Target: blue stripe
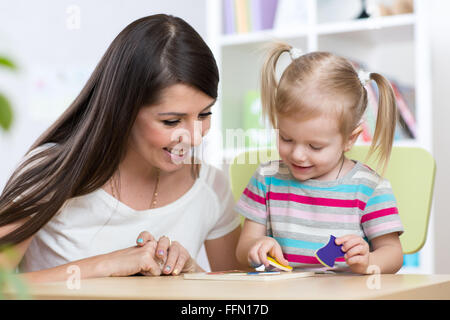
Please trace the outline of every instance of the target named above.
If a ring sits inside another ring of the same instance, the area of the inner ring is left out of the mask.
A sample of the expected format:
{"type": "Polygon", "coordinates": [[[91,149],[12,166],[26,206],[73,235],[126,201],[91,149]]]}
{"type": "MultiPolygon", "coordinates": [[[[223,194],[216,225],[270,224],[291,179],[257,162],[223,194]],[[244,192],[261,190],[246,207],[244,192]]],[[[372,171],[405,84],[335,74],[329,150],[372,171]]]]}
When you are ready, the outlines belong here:
{"type": "Polygon", "coordinates": [[[379,204],[379,203],[395,201],[396,200],[394,195],[392,194],[384,194],[386,195],[381,195],[370,198],[366,205],[366,207],[368,207],[372,205],[379,204]]]}
{"type": "Polygon", "coordinates": [[[373,189],[367,186],[362,184],[358,185],[339,185],[331,187],[319,187],[306,185],[294,180],[283,180],[273,177],[265,177],[265,181],[266,185],[271,184],[275,186],[286,187],[295,187],[305,189],[318,190],[338,192],[347,193],[354,193],[359,192],[368,196],[371,196],[373,192],[373,189]]]}
{"type": "Polygon", "coordinates": [[[254,186],[260,190],[262,190],[265,194],[266,192],[266,188],[264,184],[263,184],[259,181],[253,177],[250,179],[250,183],[254,186]]]}
{"type": "Polygon", "coordinates": [[[311,242],[286,238],[284,238],[274,237],[274,238],[280,245],[288,247],[301,248],[306,249],[317,250],[324,246],[324,244],[322,243],[311,242]]]}

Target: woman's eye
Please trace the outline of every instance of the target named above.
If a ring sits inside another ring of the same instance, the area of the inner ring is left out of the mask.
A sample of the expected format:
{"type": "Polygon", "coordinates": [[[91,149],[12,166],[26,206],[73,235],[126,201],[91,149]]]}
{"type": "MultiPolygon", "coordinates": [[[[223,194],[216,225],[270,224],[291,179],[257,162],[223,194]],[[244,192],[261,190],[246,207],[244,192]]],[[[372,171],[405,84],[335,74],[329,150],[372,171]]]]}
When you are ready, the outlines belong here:
{"type": "Polygon", "coordinates": [[[211,114],[212,116],[212,112],[206,112],[208,113],[203,113],[199,114],[199,118],[206,118],[210,116],[211,114]]]}
{"type": "Polygon", "coordinates": [[[174,126],[178,124],[181,121],[179,120],[164,120],[162,121],[164,125],[170,126],[174,126]]]}

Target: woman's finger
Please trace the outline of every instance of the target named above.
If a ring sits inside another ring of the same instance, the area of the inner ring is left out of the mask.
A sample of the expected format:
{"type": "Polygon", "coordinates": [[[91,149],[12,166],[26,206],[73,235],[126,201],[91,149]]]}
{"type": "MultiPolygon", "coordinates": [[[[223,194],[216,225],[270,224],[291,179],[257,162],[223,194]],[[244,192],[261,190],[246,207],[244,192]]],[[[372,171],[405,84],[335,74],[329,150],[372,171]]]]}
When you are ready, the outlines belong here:
{"type": "Polygon", "coordinates": [[[177,242],[173,242],[169,248],[168,250],[167,259],[163,269],[163,273],[165,274],[169,274],[173,272],[176,262],[180,253],[180,249],[178,248],[178,244],[177,242]]]}
{"type": "Polygon", "coordinates": [[[178,275],[183,269],[187,261],[190,257],[187,253],[182,253],[184,252],[180,253],[176,262],[173,268],[172,274],[174,275],[178,275]]]}
{"type": "Polygon", "coordinates": [[[152,241],[156,240],[155,239],[151,233],[147,231],[144,231],[140,233],[136,241],[138,246],[144,246],[147,242],[152,241]]]}
{"type": "Polygon", "coordinates": [[[165,236],[163,236],[159,238],[158,243],[156,250],[156,254],[161,260],[165,262],[167,258],[167,252],[171,244],[169,237],[165,236]]]}
{"type": "Polygon", "coordinates": [[[154,260],[154,255],[156,244],[154,241],[149,241],[151,242],[147,242],[141,250],[144,250],[144,254],[142,256],[143,261],[142,264],[141,270],[141,274],[155,276],[159,276],[161,273],[161,269],[158,263],[154,260]]]}

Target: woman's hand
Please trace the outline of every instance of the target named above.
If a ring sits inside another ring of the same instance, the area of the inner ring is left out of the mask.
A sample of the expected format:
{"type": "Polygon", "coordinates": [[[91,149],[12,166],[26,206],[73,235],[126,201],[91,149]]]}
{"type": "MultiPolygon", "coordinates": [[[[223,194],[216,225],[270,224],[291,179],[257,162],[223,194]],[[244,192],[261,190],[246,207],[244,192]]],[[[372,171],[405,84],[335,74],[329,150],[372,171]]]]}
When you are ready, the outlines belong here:
{"type": "Polygon", "coordinates": [[[279,262],[284,265],[288,265],[290,263],[284,258],[281,247],[277,241],[274,238],[265,236],[258,239],[252,246],[249,251],[248,256],[248,262],[251,267],[257,267],[263,264],[267,269],[270,265],[267,259],[267,253],[274,258],[279,262]]]}
{"type": "Polygon", "coordinates": [[[105,255],[105,262],[101,265],[106,266],[107,270],[105,273],[109,276],[127,276],[140,273],[145,275],[158,276],[161,274],[161,268],[155,256],[157,241],[147,241],[144,245],[139,246],[135,246],[110,253],[105,255]]]}
{"type": "Polygon", "coordinates": [[[336,239],[335,242],[338,246],[342,244],[342,251],[346,252],[344,256],[348,265],[353,273],[365,274],[369,265],[369,255],[370,257],[369,247],[368,243],[361,237],[356,235],[346,235],[336,239]]]}
{"type": "MultiPolygon", "coordinates": [[[[168,275],[170,274],[175,275],[185,272],[192,272],[196,271],[196,263],[191,257],[189,253],[179,242],[175,241],[171,242],[167,236],[162,236],[156,243],[155,256],[160,262],[161,273],[168,275]]],[[[138,247],[144,246],[149,242],[154,242],[155,239],[149,232],[145,231],[139,234],[137,241],[138,247]]]]}

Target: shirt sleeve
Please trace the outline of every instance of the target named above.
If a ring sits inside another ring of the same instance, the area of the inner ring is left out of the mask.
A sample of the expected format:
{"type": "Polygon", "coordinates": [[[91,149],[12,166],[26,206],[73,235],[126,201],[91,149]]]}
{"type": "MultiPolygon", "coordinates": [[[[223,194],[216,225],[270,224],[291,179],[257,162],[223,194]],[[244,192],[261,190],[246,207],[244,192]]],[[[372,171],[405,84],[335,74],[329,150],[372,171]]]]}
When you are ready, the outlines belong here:
{"type": "Polygon", "coordinates": [[[404,232],[404,229],[399,216],[395,197],[390,184],[388,180],[384,180],[378,184],[373,193],[366,204],[361,220],[362,227],[366,237],[370,240],[383,235],[396,232],[400,235],[404,232]]]}
{"type": "Polygon", "coordinates": [[[266,225],[267,219],[267,214],[266,197],[267,187],[264,175],[260,166],[251,178],[235,207],[235,210],[246,218],[261,224],[266,225]]]}
{"type": "Polygon", "coordinates": [[[210,172],[211,185],[217,197],[219,204],[219,216],[215,225],[207,235],[206,240],[211,240],[219,238],[229,233],[235,229],[240,225],[240,219],[238,214],[234,210],[234,201],[231,191],[230,184],[226,175],[221,171],[215,168],[211,168],[210,172]]]}

